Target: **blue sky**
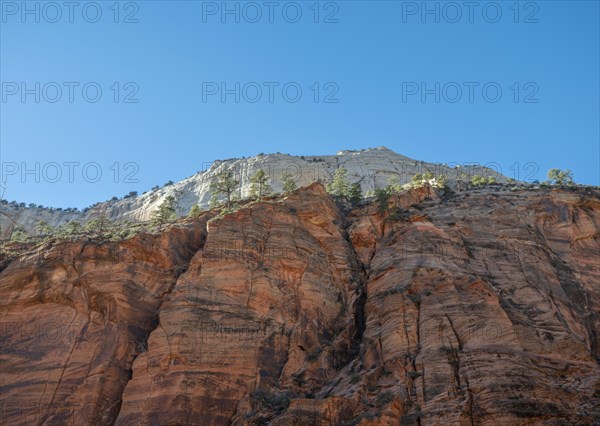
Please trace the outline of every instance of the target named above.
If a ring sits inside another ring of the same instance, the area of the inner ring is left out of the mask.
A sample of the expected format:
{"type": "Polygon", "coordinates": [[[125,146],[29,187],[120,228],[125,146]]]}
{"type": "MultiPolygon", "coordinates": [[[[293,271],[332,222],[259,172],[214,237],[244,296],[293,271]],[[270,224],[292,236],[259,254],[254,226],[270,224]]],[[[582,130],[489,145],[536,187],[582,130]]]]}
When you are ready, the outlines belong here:
{"type": "Polygon", "coordinates": [[[294,154],[332,154],[341,149],[356,149],[384,145],[402,154],[429,162],[498,164],[506,176],[543,180],[549,167],[570,168],[578,182],[599,185],[600,139],[599,130],[599,2],[591,1],[504,2],[478,2],[471,11],[463,2],[426,2],[431,13],[423,14],[423,2],[379,1],[298,2],[276,2],[272,9],[264,2],[226,2],[228,8],[236,12],[223,15],[223,2],[179,1],[120,2],[118,10],[112,1],[78,2],[73,10],[41,2],[26,2],[32,13],[23,15],[22,2],[2,2],[0,74],[2,85],[0,128],[3,198],[52,206],[83,206],[186,177],[208,167],[213,160],[279,151],[294,154]],[[229,92],[222,98],[222,83],[229,92]]]}

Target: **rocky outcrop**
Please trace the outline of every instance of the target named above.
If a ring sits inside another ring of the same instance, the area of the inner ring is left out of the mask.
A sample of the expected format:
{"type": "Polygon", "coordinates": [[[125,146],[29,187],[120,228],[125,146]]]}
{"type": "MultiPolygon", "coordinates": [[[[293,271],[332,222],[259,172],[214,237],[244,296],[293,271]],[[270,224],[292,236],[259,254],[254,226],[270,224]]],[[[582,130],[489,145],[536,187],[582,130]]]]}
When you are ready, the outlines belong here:
{"type": "Polygon", "coordinates": [[[476,174],[495,177],[500,182],[506,182],[506,178],[497,170],[499,166],[493,162],[487,165],[492,168],[472,165],[465,166],[428,163],[412,159],[396,153],[384,147],[355,151],[340,151],[336,155],[316,156],[293,156],[285,154],[258,155],[254,157],[216,161],[204,170],[179,182],[133,197],[99,203],[82,212],[29,207],[6,204],[0,204],[0,237],[6,238],[16,226],[20,225],[35,235],[35,226],[41,219],[54,227],[62,225],[69,221],[77,221],[84,223],[93,218],[101,215],[116,221],[129,221],[138,222],[150,219],[151,215],[168,196],[174,196],[177,201],[177,214],[186,215],[192,206],[196,204],[208,209],[211,196],[210,185],[221,171],[230,170],[240,182],[239,190],[235,195],[241,198],[249,196],[251,183],[250,178],[258,169],[263,169],[270,178],[270,183],[274,191],[281,191],[282,186],[280,178],[284,171],[290,173],[299,186],[306,186],[318,181],[328,182],[337,168],[341,166],[347,168],[349,180],[360,183],[364,192],[386,186],[390,178],[394,177],[401,183],[409,182],[416,173],[432,172],[437,175],[445,174],[450,183],[467,179],[476,174]]]}
{"type": "Polygon", "coordinates": [[[178,277],[187,267],[189,261],[204,242],[206,217],[197,221],[174,227],[159,235],[141,235],[121,243],[86,241],[50,243],[13,261],[0,274],[0,403],[2,424],[112,424],[120,410],[121,396],[130,377],[133,360],[145,349],[148,334],[157,326],[159,308],[171,291],[178,277]]]}
{"type": "Polygon", "coordinates": [[[378,216],[373,214],[373,206],[353,212],[352,239],[359,247],[378,236],[371,250],[363,249],[361,259],[369,273],[367,284],[366,326],[363,341],[363,365],[374,377],[376,396],[387,390],[399,403],[388,408],[405,420],[418,419],[424,424],[519,424],[525,421],[549,424],[592,424],[599,421],[600,359],[597,340],[600,327],[600,203],[596,194],[590,197],[571,192],[551,191],[504,193],[483,190],[464,193],[442,199],[435,197],[406,210],[406,205],[413,203],[414,194],[403,195],[393,204],[401,206],[396,220],[390,220],[390,211],[378,216]]]}
{"type": "Polygon", "coordinates": [[[393,196],[385,203],[368,203],[348,211],[340,210],[318,183],[280,199],[255,203],[228,215],[182,221],[157,235],[143,234],[121,242],[88,241],[49,243],[11,261],[0,273],[1,374],[0,397],[3,424],[123,424],[274,425],[517,424],[597,424],[600,420],[600,201],[596,190],[567,190],[507,191],[491,188],[448,194],[426,187],[393,196]]]}
{"type": "Polygon", "coordinates": [[[261,203],[210,223],[207,244],[192,260],[189,270],[181,276],[170,299],[161,309],[160,326],[149,337],[149,350],[136,360],[131,380],[123,396],[123,406],[116,424],[129,424],[139,418],[143,424],[194,423],[200,418],[202,424],[225,424],[235,415],[241,400],[245,415],[251,415],[251,403],[244,399],[263,391],[267,398],[280,388],[290,388],[298,392],[308,388],[315,392],[321,389],[336,364],[349,356],[351,336],[356,332],[352,313],[359,290],[352,250],[340,225],[344,218],[319,184],[289,197],[284,203],[261,203]],[[300,380],[306,384],[301,387],[296,384],[300,380]]]}

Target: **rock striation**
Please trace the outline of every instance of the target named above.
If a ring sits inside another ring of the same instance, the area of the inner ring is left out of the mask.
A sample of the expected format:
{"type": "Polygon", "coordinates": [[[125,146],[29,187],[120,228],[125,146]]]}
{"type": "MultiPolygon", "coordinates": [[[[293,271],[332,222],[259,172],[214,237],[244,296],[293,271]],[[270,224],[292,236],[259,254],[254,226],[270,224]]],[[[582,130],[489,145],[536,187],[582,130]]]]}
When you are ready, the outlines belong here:
{"type": "Polygon", "coordinates": [[[3,424],[72,424],[285,425],[596,424],[600,422],[600,199],[597,189],[507,191],[500,186],[450,194],[426,186],[396,195],[383,202],[368,202],[349,210],[339,208],[318,182],[282,198],[252,204],[224,216],[211,211],[198,218],[181,220],[158,234],[141,234],[120,242],[94,241],[49,242],[3,264],[0,274],[0,414],[3,424]]]}
{"type": "Polygon", "coordinates": [[[392,176],[402,183],[408,183],[416,173],[432,172],[437,175],[445,174],[452,185],[455,181],[468,180],[472,175],[495,176],[498,182],[506,182],[506,178],[499,172],[499,165],[492,163],[485,166],[436,164],[418,161],[396,153],[384,147],[355,151],[340,151],[336,155],[314,156],[294,156],[283,154],[260,155],[248,158],[221,160],[216,161],[206,170],[201,171],[179,182],[133,197],[99,203],[84,212],[21,207],[17,205],[0,204],[0,237],[6,238],[16,226],[23,226],[28,232],[35,233],[35,225],[42,220],[54,228],[73,220],[84,223],[95,217],[104,216],[115,221],[131,221],[136,222],[149,220],[153,211],[170,195],[177,199],[177,214],[186,215],[195,203],[206,209],[211,200],[210,185],[221,171],[231,170],[240,183],[240,187],[235,196],[243,198],[250,194],[251,176],[260,169],[264,170],[269,177],[274,191],[281,191],[282,186],[280,178],[283,172],[289,172],[300,187],[319,181],[328,182],[337,168],[343,165],[348,171],[348,179],[353,182],[360,182],[363,192],[385,187],[392,176]]]}
{"type": "Polygon", "coordinates": [[[203,227],[195,224],[184,224],[170,229],[159,235],[141,235],[121,243],[86,241],[50,243],[11,262],[0,274],[0,403],[2,424],[112,424],[119,411],[121,395],[130,378],[132,362],[146,347],[148,334],[156,327],[160,307],[206,236],[203,227]]]}

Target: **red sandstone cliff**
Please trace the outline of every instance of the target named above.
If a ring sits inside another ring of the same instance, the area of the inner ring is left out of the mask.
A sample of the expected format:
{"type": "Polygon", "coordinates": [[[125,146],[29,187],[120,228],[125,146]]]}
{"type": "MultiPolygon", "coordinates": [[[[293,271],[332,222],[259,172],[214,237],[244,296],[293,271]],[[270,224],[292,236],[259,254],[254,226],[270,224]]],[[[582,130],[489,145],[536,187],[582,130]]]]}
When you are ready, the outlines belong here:
{"type": "Polygon", "coordinates": [[[0,276],[0,420],[2,424],[291,425],[591,424],[600,423],[600,201],[597,193],[568,190],[507,191],[490,188],[445,196],[427,187],[392,197],[385,209],[374,203],[343,213],[318,183],[280,200],[257,203],[218,219],[211,212],[196,220],[183,220],[158,235],[142,234],[121,242],[92,241],[52,242],[4,263],[0,276]]]}

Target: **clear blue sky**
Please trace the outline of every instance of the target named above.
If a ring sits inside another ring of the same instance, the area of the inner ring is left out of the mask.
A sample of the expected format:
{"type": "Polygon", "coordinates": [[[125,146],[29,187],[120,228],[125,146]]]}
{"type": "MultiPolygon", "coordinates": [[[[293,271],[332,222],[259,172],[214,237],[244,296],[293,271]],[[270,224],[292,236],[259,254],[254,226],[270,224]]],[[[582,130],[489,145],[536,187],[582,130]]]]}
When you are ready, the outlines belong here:
{"type": "MultiPolygon", "coordinates": [[[[121,2],[118,17],[112,1],[100,1],[102,15],[95,24],[97,10],[83,1],[71,11],[40,3],[39,24],[35,13],[22,15],[22,2],[2,2],[1,37],[1,159],[4,169],[3,198],[52,206],[78,207],[187,177],[215,160],[277,151],[294,154],[333,154],[337,151],[384,145],[402,154],[428,162],[497,163],[508,177],[543,180],[549,167],[570,168],[578,182],[599,185],[600,140],[599,129],[599,1],[555,1],[521,2],[517,14],[512,1],[482,2],[472,11],[460,0],[461,11],[444,3],[426,2],[432,10],[439,6],[439,24],[434,13],[422,16],[422,2],[382,1],[320,2],[317,17],[313,1],[281,2],[272,11],[261,1],[249,5],[228,1],[229,9],[240,8],[238,24],[234,14],[221,16],[222,2],[178,1],[121,2]],[[239,104],[232,93],[224,98],[209,94],[223,82],[232,90],[240,82],[239,104]],[[421,99],[421,83],[434,90],[439,81],[439,104],[432,93],[421,99]],[[297,86],[303,90],[299,102],[292,103],[297,86]],[[102,97],[94,104],[95,87],[102,88],[102,97]],[[40,82],[40,103],[35,103],[36,82],[40,82]],[[280,84],[273,87],[273,102],[269,102],[269,82],[280,84]],[[32,91],[22,99],[22,82],[32,91]],[[262,97],[254,102],[257,86],[262,87],[262,97]],[[34,171],[22,177],[22,165],[34,171]],[[72,104],[69,100],[69,82],[74,91],[72,104]],[[503,94],[493,103],[498,86],[503,94]],[[98,166],[103,175],[94,183],[98,166]],[[473,103],[469,99],[469,83],[473,89],[473,103]],[[286,98],[281,89],[289,82],[286,98]],[[86,99],[81,88],[88,83],[86,99]],[[57,163],[63,175],[57,179],[57,163]],[[115,176],[115,162],[121,173],[115,176]],[[59,98],[56,86],[63,87],[59,98]]],[[[36,2],[26,2],[33,11],[36,2]]]]}

